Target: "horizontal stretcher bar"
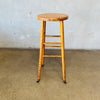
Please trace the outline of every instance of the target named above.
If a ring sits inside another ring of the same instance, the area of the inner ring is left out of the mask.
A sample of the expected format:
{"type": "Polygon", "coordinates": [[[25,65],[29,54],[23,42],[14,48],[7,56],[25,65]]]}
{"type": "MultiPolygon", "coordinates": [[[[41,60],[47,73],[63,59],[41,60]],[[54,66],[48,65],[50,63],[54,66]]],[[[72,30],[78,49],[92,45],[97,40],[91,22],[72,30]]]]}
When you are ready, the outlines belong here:
{"type": "Polygon", "coordinates": [[[62,47],[60,46],[44,46],[47,47],[62,47]]]}
{"type": "Polygon", "coordinates": [[[42,43],[45,44],[62,44],[60,43],[55,43],[50,42],[46,43],[42,43]]]}
{"type": "Polygon", "coordinates": [[[60,55],[43,55],[43,57],[63,57],[60,55]]]}
{"type": "Polygon", "coordinates": [[[62,37],[59,35],[47,35],[44,37],[62,37]]]}

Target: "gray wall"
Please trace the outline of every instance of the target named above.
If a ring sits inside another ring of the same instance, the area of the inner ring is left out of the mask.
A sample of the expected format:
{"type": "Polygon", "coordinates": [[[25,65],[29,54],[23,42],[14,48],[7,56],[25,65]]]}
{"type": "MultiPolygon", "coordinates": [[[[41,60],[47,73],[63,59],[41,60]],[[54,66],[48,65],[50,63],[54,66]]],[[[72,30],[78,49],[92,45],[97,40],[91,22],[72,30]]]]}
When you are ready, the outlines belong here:
{"type": "MultiPolygon", "coordinates": [[[[60,13],[64,13],[69,15],[69,19],[68,20],[64,22],[65,26],[65,45],[66,49],[100,49],[100,0],[0,0],[0,47],[5,48],[5,47],[16,48],[39,48],[40,44],[40,33],[41,21],[37,20],[37,15],[43,13],[48,13],[53,12],[60,13]]],[[[55,34],[60,32],[59,22],[47,22],[47,34],[51,34],[55,33],[55,34]]],[[[50,40],[54,41],[60,40],[58,39],[51,39],[51,38],[47,40],[50,41],[50,40]]]]}

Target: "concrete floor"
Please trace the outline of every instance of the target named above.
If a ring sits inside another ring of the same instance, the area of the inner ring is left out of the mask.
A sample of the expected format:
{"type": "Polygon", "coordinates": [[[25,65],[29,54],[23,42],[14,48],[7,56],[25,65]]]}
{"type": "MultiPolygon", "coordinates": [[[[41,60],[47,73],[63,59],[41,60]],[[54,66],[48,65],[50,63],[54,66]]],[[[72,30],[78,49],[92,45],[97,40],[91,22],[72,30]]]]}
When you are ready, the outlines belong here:
{"type": "MultiPolygon", "coordinates": [[[[61,62],[61,58],[46,58],[45,61],[45,66],[42,70],[42,74],[40,83],[36,83],[37,78],[38,64],[39,54],[39,50],[22,50],[12,49],[14,50],[8,49],[0,49],[0,100],[48,100],[100,100],[100,51],[85,51],[77,50],[79,51],[73,50],[72,51],[68,50],[66,52],[66,62],[67,80],[68,84],[63,84],[62,79],[61,62]]],[[[48,50],[47,53],[52,54],[57,54],[61,52],[58,50],[48,50]]]]}

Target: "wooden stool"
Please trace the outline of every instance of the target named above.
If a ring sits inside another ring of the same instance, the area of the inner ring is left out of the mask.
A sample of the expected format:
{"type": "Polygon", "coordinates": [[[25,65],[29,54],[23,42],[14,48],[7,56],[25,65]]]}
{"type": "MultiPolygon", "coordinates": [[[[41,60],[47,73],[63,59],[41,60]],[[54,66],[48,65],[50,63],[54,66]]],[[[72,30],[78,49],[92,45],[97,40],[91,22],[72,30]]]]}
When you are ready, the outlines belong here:
{"type": "Polygon", "coordinates": [[[66,83],[66,73],[65,62],[65,58],[64,43],[64,25],[63,20],[64,20],[68,19],[68,15],[64,14],[54,13],[48,13],[44,14],[41,14],[37,16],[37,19],[42,21],[41,32],[41,41],[40,52],[39,65],[38,74],[38,78],[37,82],[41,81],[40,80],[41,74],[41,67],[44,66],[44,57],[62,57],[62,66],[63,78],[63,82],[66,83]],[[46,21],[60,21],[60,31],[61,35],[59,36],[58,36],[52,35],[54,36],[49,35],[45,35],[46,33],[45,34],[46,30],[46,21]],[[61,47],[61,55],[45,55],[45,47],[61,47]],[[61,43],[49,43],[45,42],[45,37],[61,37],[61,43]],[[60,45],[62,46],[51,46],[48,44],[53,44],[51,45],[55,44],[60,45]],[[50,46],[47,46],[48,45],[50,46]]]}

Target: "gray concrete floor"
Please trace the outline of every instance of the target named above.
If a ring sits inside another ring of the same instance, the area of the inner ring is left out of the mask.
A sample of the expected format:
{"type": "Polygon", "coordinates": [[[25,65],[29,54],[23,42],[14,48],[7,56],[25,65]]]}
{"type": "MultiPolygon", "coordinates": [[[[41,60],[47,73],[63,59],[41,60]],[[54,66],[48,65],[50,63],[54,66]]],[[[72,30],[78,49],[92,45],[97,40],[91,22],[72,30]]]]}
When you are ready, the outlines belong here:
{"type": "MultiPolygon", "coordinates": [[[[67,84],[63,84],[62,79],[62,77],[61,58],[46,58],[45,61],[45,66],[42,70],[42,74],[40,83],[36,83],[37,77],[39,53],[39,50],[27,50],[7,49],[0,49],[0,100],[49,100],[100,100],[100,51],[93,51],[69,50],[66,51],[66,68],[67,84]]],[[[58,50],[47,50],[46,52],[50,54],[58,54],[61,52],[58,50]]]]}

